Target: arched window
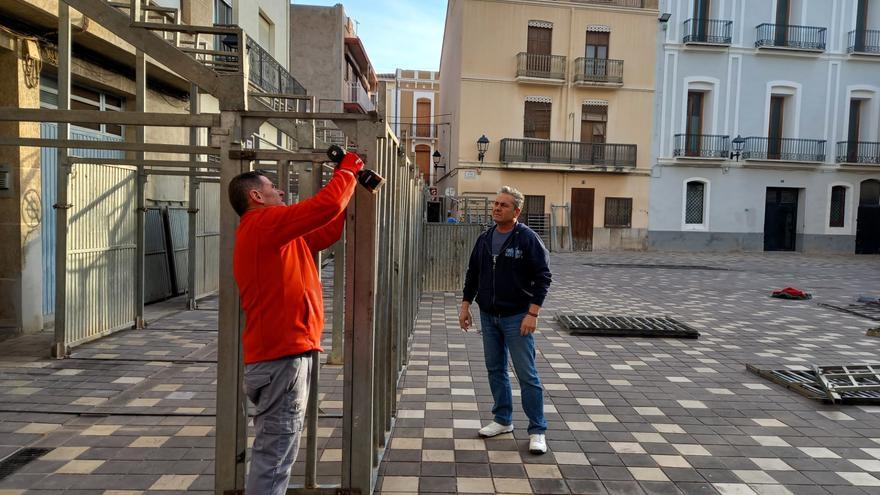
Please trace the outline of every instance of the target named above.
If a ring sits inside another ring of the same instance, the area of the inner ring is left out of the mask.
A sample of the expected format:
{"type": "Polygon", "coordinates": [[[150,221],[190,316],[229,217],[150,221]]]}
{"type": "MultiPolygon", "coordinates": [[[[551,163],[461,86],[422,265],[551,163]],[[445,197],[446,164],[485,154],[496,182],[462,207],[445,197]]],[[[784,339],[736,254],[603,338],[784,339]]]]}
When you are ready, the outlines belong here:
{"type": "Polygon", "coordinates": [[[709,183],[706,179],[693,178],[685,181],[683,195],[683,225],[684,229],[693,230],[699,230],[708,228],[708,209],[709,183]]]}

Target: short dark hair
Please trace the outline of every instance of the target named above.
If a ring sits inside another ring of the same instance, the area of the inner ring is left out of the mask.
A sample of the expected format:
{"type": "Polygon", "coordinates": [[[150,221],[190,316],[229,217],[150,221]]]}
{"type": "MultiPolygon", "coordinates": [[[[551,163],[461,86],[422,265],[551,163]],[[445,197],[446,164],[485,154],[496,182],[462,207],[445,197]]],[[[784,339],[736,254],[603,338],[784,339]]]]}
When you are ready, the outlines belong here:
{"type": "Polygon", "coordinates": [[[265,177],[264,173],[257,171],[251,171],[240,174],[233,178],[228,187],[228,193],[230,204],[239,216],[243,216],[249,209],[249,191],[253,189],[259,189],[262,185],[261,177],[265,177]]]}

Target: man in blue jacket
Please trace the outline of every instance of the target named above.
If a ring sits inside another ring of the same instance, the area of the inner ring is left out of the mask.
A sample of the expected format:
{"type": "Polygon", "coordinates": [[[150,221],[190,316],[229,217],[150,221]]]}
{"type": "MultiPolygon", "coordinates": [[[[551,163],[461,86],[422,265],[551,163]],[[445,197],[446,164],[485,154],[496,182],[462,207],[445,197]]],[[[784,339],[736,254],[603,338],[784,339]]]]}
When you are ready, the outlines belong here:
{"type": "Polygon", "coordinates": [[[517,222],[524,200],[523,194],[514,188],[503,186],[495,199],[492,213],[495,226],[480,235],[472,251],[466,276],[459,321],[462,329],[466,331],[473,325],[470,307],[475,298],[479,307],[485,360],[494,401],[494,421],[478,431],[481,437],[491,437],[512,431],[512,393],[508,374],[507,355],[509,351],[520,386],[523,409],[529,419],[529,451],[535,455],[547,452],[545,433],[547,426],[543,411],[543,389],[535,364],[535,346],[533,333],[536,329],[538,316],[551,282],[551,274],[548,264],[548,253],[539,237],[528,227],[517,222]]]}

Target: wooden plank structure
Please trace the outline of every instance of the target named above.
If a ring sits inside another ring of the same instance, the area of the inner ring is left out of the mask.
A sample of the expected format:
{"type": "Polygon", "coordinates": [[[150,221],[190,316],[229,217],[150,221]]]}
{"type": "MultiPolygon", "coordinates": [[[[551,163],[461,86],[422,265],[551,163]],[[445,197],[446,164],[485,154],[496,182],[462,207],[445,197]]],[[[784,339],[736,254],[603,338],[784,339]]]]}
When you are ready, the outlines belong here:
{"type": "MultiPolygon", "coordinates": [[[[67,296],[68,179],[72,168],[79,163],[102,163],[132,167],[138,176],[136,199],[138,211],[135,314],[131,316],[135,328],[144,327],[144,182],[149,175],[186,176],[190,182],[188,283],[194,288],[196,196],[200,183],[220,181],[220,266],[231,267],[238,218],[223,195],[233,177],[256,166],[275,168],[285,189],[291,173],[298,172],[302,189],[317,192],[321,185],[321,163],[329,160],[319,150],[243,149],[242,145],[264,122],[293,127],[300,121],[331,120],[356,143],[366,163],[388,181],[375,195],[358,186],[348,209],[345,239],[335,250],[338,271],[333,304],[343,301],[339,340],[334,336],[334,345],[341,345],[344,365],[342,486],[320,486],[317,477],[318,366],[314,366],[308,416],[306,486],[289,489],[289,493],[371,493],[397,411],[398,384],[409,355],[409,345],[421,291],[422,263],[418,254],[422,248],[423,185],[416,168],[406,158],[394,133],[376,114],[313,113],[284,103],[278,111],[248,108],[251,103],[265,99],[300,101],[309,97],[249,91],[245,33],[237,26],[181,26],[179,9],[142,5],[142,1],[66,0],[59,2],[58,59],[58,110],[2,108],[0,121],[58,122],[58,139],[0,138],[0,145],[58,148],[58,175],[55,340],[52,351],[58,359],[69,353],[65,303],[67,296]],[[71,7],[135,47],[136,103],[132,112],[86,112],[70,109],[71,35],[70,11],[71,7]],[[191,82],[191,102],[197,102],[200,91],[214,96],[220,102],[219,114],[201,114],[195,103],[188,114],[145,113],[146,79],[146,56],[161,61],[164,66],[191,82]],[[69,123],[125,124],[137,128],[135,142],[111,143],[69,139],[69,123]],[[190,128],[189,144],[144,143],[144,126],[190,128]],[[180,34],[201,34],[235,37],[234,52],[183,45],[180,34]],[[116,149],[134,152],[135,159],[103,160],[68,157],[68,148],[116,149]],[[189,160],[143,159],[146,153],[188,154],[189,160]],[[207,129],[210,143],[198,144],[198,130],[207,129]]],[[[247,439],[247,401],[242,388],[243,371],[241,337],[244,321],[232,270],[220,270],[215,465],[215,494],[244,493],[247,439]]],[[[186,303],[189,310],[198,307],[192,289],[186,303]]]]}

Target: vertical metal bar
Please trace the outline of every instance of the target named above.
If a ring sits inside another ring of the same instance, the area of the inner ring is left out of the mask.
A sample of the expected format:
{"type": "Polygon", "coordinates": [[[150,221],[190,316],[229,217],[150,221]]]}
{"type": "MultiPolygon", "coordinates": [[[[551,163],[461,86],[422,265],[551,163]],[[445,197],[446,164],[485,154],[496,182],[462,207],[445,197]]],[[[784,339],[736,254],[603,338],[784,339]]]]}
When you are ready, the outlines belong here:
{"type": "MultiPolygon", "coordinates": [[[[187,254],[188,258],[187,271],[187,310],[197,310],[196,295],[196,226],[198,209],[197,204],[197,193],[200,183],[190,176],[189,180],[188,203],[188,245],[187,254]]],[[[192,84],[190,90],[190,114],[194,115],[200,113],[200,103],[198,85],[192,84]]],[[[198,145],[200,129],[196,128],[189,128],[189,144],[193,146],[198,145]]],[[[198,159],[198,155],[190,154],[190,160],[194,162],[198,159]]]]}
{"type": "MultiPolygon", "coordinates": [[[[136,188],[136,217],[137,221],[136,230],[135,292],[135,305],[134,328],[140,329],[144,328],[145,276],[145,187],[146,176],[140,163],[137,167],[136,188]]],[[[136,93],[135,112],[145,112],[146,89],[146,65],[145,54],[140,50],[136,50],[136,93]]],[[[145,141],[145,126],[136,126],[136,142],[142,145],[145,141]]],[[[144,151],[137,151],[134,156],[138,162],[142,162],[144,158],[144,151]]]]}
{"type": "MultiPolygon", "coordinates": [[[[51,355],[56,358],[64,358],[67,351],[67,314],[66,310],[68,226],[68,182],[69,166],[67,162],[68,150],[64,148],[57,148],[57,181],[56,226],[55,299],[54,342],[51,355]]],[[[65,2],[58,2],[58,110],[70,110],[71,52],[71,29],[69,7],[65,2]]],[[[57,139],[69,139],[69,123],[58,123],[57,139]]]]}
{"type": "MultiPolygon", "coordinates": [[[[219,308],[217,364],[217,389],[215,463],[215,493],[221,494],[244,489],[246,440],[247,408],[246,398],[242,388],[243,367],[241,342],[242,324],[239,296],[232,269],[221,269],[219,275],[219,308]]],[[[229,152],[234,145],[239,148],[241,140],[241,116],[238,112],[221,111],[221,127],[211,131],[220,148],[221,170],[220,191],[226,191],[232,178],[249,168],[249,162],[229,159],[229,152]]],[[[235,230],[239,220],[228,201],[220,199],[226,195],[220,194],[218,198],[220,202],[220,267],[231,267],[233,263],[233,253],[235,238],[235,230]]]]}

